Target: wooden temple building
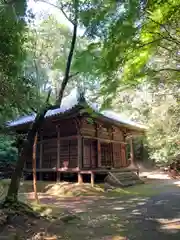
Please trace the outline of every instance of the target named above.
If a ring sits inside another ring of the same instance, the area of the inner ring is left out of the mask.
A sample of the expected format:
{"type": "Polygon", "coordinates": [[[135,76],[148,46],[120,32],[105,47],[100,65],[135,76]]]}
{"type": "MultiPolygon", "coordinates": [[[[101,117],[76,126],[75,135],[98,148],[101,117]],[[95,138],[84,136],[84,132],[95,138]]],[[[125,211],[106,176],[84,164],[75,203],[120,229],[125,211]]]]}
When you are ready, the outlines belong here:
{"type": "MultiPolygon", "coordinates": [[[[92,183],[94,180],[94,176],[100,174],[106,174],[110,171],[113,172],[133,170],[131,171],[138,171],[137,167],[134,163],[134,157],[132,139],[134,136],[144,134],[145,128],[134,123],[130,123],[122,120],[119,116],[111,111],[106,111],[100,112],[94,107],[88,104],[83,95],[75,96],[72,94],[64,98],[62,102],[61,107],[54,110],[49,110],[47,113],[42,127],[38,133],[37,152],[36,166],[37,168],[37,178],[41,180],[49,179],[58,181],[69,174],[69,176],[75,175],[80,183],[83,179],[84,175],[88,176],[92,183]],[[130,145],[130,159],[127,153],[127,145],[130,145]]],[[[29,127],[35,119],[35,114],[28,116],[24,116],[9,123],[9,126],[18,133],[27,133],[29,127]]],[[[24,168],[26,172],[32,173],[32,156],[28,156],[24,168]]]]}

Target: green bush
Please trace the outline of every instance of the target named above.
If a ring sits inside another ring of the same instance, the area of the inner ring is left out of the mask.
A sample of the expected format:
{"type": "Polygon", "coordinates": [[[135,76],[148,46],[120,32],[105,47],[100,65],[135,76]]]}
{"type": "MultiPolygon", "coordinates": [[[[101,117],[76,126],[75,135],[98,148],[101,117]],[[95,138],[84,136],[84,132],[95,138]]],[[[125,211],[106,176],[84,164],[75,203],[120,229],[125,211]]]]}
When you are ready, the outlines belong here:
{"type": "Polygon", "coordinates": [[[13,145],[13,144],[15,140],[13,137],[5,135],[0,135],[0,162],[4,161],[7,162],[15,162],[17,159],[18,152],[16,147],[14,146],[13,145]]]}

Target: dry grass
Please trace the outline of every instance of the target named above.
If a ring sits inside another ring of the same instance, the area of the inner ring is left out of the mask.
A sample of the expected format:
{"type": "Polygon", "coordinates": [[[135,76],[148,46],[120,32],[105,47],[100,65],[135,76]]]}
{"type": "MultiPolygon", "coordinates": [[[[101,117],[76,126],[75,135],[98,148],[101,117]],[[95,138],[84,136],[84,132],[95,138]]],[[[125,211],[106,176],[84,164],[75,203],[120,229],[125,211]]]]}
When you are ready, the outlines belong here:
{"type": "MultiPolygon", "coordinates": [[[[66,197],[89,196],[124,196],[129,195],[148,196],[152,196],[164,191],[168,189],[168,188],[172,188],[172,184],[170,185],[166,185],[163,181],[159,181],[157,180],[155,181],[149,181],[142,185],[142,184],[126,188],[125,189],[119,188],[106,192],[104,190],[104,184],[95,185],[94,187],[87,183],[81,184],[65,182],[55,183],[56,182],[38,181],[37,184],[37,189],[38,193],[41,193],[49,195],[55,197],[66,197]]],[[[26,197],[24,197],[24,194],[31,193],[33,192],[33,188],[32,181],[23,181],[20,185],[19,194],[20,198],[23,198],[23,200],[26,200],[26,197]]],[[[8,187],[10,182],[10,180],[1,180],[0,183],[0,200],[4,197],[7,192],[8,187]]]]}
{"type": "Polygon", "coordinates": [[[90,184],[81,184],[75,183],[61,182],[63,183],[50,184],[45,187],[44,192],[47,194],[55,196],[61,196],[65,197],[65,196],[69,197],[76,196],[83,196],[96,195],[100,195],[105,192],[104,191],[103,188],[97,185],[96,184],[93,188],[90,184]]]}

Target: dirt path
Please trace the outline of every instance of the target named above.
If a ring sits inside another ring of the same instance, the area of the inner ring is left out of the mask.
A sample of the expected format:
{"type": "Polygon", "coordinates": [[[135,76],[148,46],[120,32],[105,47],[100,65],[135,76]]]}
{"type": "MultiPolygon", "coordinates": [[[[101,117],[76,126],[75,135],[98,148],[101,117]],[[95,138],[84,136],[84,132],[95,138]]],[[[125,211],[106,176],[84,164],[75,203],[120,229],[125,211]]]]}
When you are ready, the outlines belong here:
{"type": "MultiPolygon", "coordinates": [[[[180,239],[180,193],[179,188],[174,186],[168,181],[167,183],[169,187],[164,188],[163,192],[161,188],[161,193],[153,197],[131,197],[127,196],[119,197],[108,197],[103,199],[95,198],[87,199],[85,198],[79,199],[73,202],[74,206],[67,209],[73,212],[77,212],[81,219],[70,222],[64,226],[62,235],[64,239],[70,239],[74,240],[83,239],[90,239],[119,240],[121,236],[125,236],[132,240],[159,240],[180,239]]],[[[68,206],[68,202],[66,202],[66,206],[68,206]]]]}
{"type": "Polygon", "coordinates": [[[109,236],[109,239],[117,239],[121,236],[125,236],[132,240],[145,240],[143,239],[149,240],[156,239],[160,240],[173,239],[180,239],[180,192],[168,192],[149,199],[147,198],[121,198],[98,200],[92,204],[87,206],[87,210],[80,214],[82,220],[77,220],[73,223],[67,224],[63,234],[70,239],[76,240],[77,239],[100,239],[109,236]]]}
{"type": "MultiPolygon", "coordinates": [[[[48,226],[46,230],[51,233],[59,236],[59,239],[79,240],[80,239],[84,240],[88,239],[95,240],[120,240],[120,237],[126,236],[130,240],[179,240],[180,238],[180,194],[179,187],[177,187],[171,182],[167,181],[161,185],[153,185],[162,191],[152,197],[132,196],[127,195],[121,196],[108,196],[80,197],[65,199],[61,199],[49,196],[45,196],[41,199],[43,203],[49,204],[49,209],[51,212],[52,204],[55,208],[54,210],[56,215],[61,211],[68,211],[77,214],[78,218],[73,219],[69,219],[63,223],[58,220],[49,225],[42,222],[41,225],[42,228],[48,226]]],[[[36,230],[40,227],[35,222],[36,230]]],[[[6,229],[2,234],[6,235],[6,229]]]]}

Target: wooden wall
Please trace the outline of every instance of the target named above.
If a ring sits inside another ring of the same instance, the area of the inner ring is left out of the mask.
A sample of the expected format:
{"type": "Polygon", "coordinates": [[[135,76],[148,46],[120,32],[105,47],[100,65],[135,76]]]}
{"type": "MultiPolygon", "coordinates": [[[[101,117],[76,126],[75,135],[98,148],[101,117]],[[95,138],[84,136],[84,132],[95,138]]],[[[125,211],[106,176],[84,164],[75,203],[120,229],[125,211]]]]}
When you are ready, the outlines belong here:
{"type": "Polygon", "coordinates": [[[84,139],[83,142],[83,147],[84,145],[83,152],[83,162],[82,166],[85,168],[96,168],[98,164],[97,163],[97,141],[92,139],[84,139]]]}
{"type": "Polygon", "coordinates": [[[83,118],[81,119],[81,123],[80,130],[82,135],[85,136],[90,136],[95,137],[96,135],[96,131],[95,124],[90,120],[92,119],[87,118],[83,118]]]}
{"type": "Polygon", "coordinates": [[[124,134],[123,130],[120,129],[116,127],[113,127],[113,140],[118,140],[116,141],[124,142],[125,140],[124,134]]]}
{"type": "Polygon", "coordinates": [[[101,167],[112,167],[116,168],[125,167],[128,165],[125,149],[124,151],[125,146],[124,141],[125,143],[125,135],[124,133],[125,129],[121,129],[117,127],[110,125],[105,124],[101,121],[102,122],[98,121],[94,122],[90,119],[86,118],[83,118],[81,125],[81,132],[83,136],[94,137],[96,138],[92,139],[85,139],[84,142],[84,147],[83,166],[86,168],[95,168],[98,166],[97,153],[97,145],[98,137],[100,140],[101,157],[101,161],[100,163],[101,167]],[[111,142],[103,141],[103,139],[106,140],[114,140],[115,142],[111,142]]]}
{"type": "Polygon", "coordinates": [[[43,151],[42,152],[42,168],[55,168],[57,163],[57,139],[55,138],[53,139],[49,139],[43,142],[42,147],[43,151]]]}
{"type": "MultiPolygon", "coordinates": [[[[99,166],[106,167],[111,167],[118,168],[127,166],[127,159],[126,159],[124,143],[125,139],[124,134],[124,130],[114,126],[105,124],[101,121],[94,122],[90,119],[86,117],[82,117],[79,120],[79,126],[75,119],[57,120],[49,119],[45,121],[38,137],[37,152],[37,168],[40,168],[40,159],[42,160],[41,167],[43,168],[57,168],[57,161],[58,157],[60,158],[59,167],[63,167],[63,162],[68,161],[69,163],[68,168],[76,168],[78,165],[78,141],[76,137],[79,131],[78,127],[80,128],[80,133],[83,139],[82,159],[82,167],[86,169],[90,168],[97,168],[99,163],[99,166]],[[98,164],[98,140],[100,143],[100,157],[101,159],[98,164]],[[74,136],[75,137],[72,139],[66,137],[74,136]],[[40,157],[40,152],[42,153],[41,158],[40,157]],[[115,142],[111,142],[112,139],[115,142]]],[[[27,158],[26,167],[28,168],[32,168],[32,157],[27,158]]]]}
{"type": "Polygon", "coordinates": [[[126,144],[122,143],[113,143],[113,159],[114,167],[117,168],[124,167],[128,166],[128,163],[126,153],[126,144]]]}
{"type": "Polygon", "coordinates": [[[104,167],[109,167],[113,166],[113,162],[112,153],[113,155],[112,149],[113,151],[112,147],[112,143],[103,142],[99,143],[101,144],[101,166],[104,167]]]}
{"type": "Polygon", "coordinates": [[[77,135],[77,128],[75,119],[65,119],[67,120],[57,121],[53,123],[57,125],[55,126],[58,126],[60,133],[60,137],[72,136],[77,135]]]}
{"type": "Polygon", "coordinates": [[[121,158],[121,145],[118,143],[113,143],[113,157],[114,167],[117,168],[121,167],[121,161],[122,163],[121,158]]]}
{"type": "Polygon", "coordinates": [[[73,140],[61,140],[60,143],[60,167],[63,167],[63,163],[64,161],[68,161],[69,163],[68,167],[70,168],[74,168],[77,167],[78,162],[77,161],[78,156],[77,143],[77,139],[73,140]]]}
{"type": "MultiPolygon", "coordinates": [[[[37,168],[55,168],[57,167],[58,147],[58,140],[60,144],[59,154],[60,158],[60,166],[58,167],[63,167],[63,161],[69,161],[69,167],[77,167],[77,139],[70,140],[66,139],[61,139],[61,138],[69,136],[73,136],[77,135],[77,127],[75,122],[74,119],[70,119],[61,121],[54,121],[49,119],[44,122],[44,123],[40,132],[38,135],[37,152],[37,160],[36,162],[37,168]],[[40,164],[40,150],[42,153],[42,157],[41,155],[42,163],[43,164],[40,164]],[[59,140],[58,138],[58,134],[60,138],[59,140]]],[[[26,168],[31,169],[32,167],[32,158],[33,157],[29,156],[26,161],[26,168]]]]}

